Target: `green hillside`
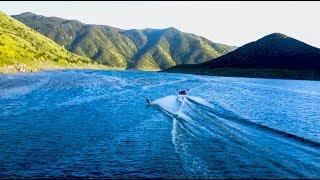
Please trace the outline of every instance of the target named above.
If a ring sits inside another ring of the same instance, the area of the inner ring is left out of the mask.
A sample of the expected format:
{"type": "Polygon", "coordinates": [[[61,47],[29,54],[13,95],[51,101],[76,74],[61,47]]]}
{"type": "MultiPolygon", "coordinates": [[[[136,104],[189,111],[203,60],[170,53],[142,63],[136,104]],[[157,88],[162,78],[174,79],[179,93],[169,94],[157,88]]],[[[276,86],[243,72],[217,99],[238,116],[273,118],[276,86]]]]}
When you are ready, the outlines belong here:
{"type": "Polygon", "coordinates": [[[87,58],[76,55],[65,50],[60,46],[50,39],[44,36],[13,18],[7,15],[0,11],[0,73],[23,72],[30,72],[45,69],[68,68],[106,68],[106,66],[100,65],[87,58]]]}
{"type": "Polygon", "coordinates": [[[218,57],[235,49],[235,47],[212,42],[202,37],[192,34],[182,32],[174,28],[160,29],[124,30],[108,26],[96,25],[90,25],[82,23],[76,20],[70,20],[54,17],[47,17],[30,13],[24,13],[13,17],[46,36],[50,38],[70,51],[80,55],[85,56],[96,61],[113,67],[147,69],[165,69],[180,64],[191,64],[200,63],[218,57]]]}

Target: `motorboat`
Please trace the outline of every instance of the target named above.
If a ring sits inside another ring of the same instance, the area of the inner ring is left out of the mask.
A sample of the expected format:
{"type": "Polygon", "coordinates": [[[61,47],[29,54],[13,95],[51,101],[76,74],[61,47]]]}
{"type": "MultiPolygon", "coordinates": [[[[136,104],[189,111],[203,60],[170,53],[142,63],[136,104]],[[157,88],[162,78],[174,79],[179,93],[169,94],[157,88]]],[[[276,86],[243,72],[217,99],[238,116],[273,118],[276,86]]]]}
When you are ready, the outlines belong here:
{"type": "MultiPolygon", "coordinates": [[[[188,95],[188,93],[189,89],[185,89],[187,90],[176,90],[178,91],[177,100],[181,102],[182,103],[184,102],[188,95]]],[[[153,102],[147,97],[146,96],[146,101],[145,101],[147,106],[153,105],[153,102]]]]}
{"type": "Polygon", "coordinates": [[[188,97],[187,96],[188,89],[186,90],[178,90],[178,95],[177,99],[181,101],[182,101],[186,100],[184,99],[188,97]]]}

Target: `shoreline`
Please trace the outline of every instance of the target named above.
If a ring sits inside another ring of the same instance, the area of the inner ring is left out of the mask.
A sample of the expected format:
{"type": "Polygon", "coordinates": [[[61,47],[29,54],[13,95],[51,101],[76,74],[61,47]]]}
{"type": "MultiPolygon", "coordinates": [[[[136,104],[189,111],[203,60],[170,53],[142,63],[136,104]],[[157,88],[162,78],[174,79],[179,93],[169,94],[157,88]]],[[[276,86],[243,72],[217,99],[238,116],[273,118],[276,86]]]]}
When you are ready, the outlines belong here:
{"type": "Polygon", "coordinates": [[[250,78],[269,79],[273,79],[296,80],[303,80],[316,81],[320,81],[320,71],[310,70],[294,70],[272,69],[251,69],[229,68],[219,68],[213,69],[203,68],[195,69],[191,68],[181,69],[176,69],[172,68],[174,69],[167,69],[162,71],[162,72],[169,73],[175,73],[190,74],[207,76],[230,77],[250,78]]]}
{"type": "Polygon", "coordinates": [[[153,70],[146,69],[148,70],[143,69],[129,68],[131,69],[117,68],[93,68],[87,67],[89,68],[57,68],[49,69],[51,68],[45,69],[39,69],[35,71],[22,71],[4,72],[0,72],[0,76],[3,75],[15,75],[28,74],[40,72],[47,72],[56,71],[73,70],[93,70],[110,71],[133,71],[150,72],[159,72],[163,71],[159,69],[153,70]]]}
{"type": "Polygon", "coordinates": [[[228,68],[220,69],[202,69],[189,71],[183,70],[174,70],[170,69],[162,70],[157,69],[157,70],[130,68],[131,69],[117,68],[97,68],[89,67],[87,68],[57,68],[39,69],[35,71],[31,71],[19,72],[21,71],[13,72],[0,72],[0,76],[3,75],[21,75],[34,73],[41,72],[62,71],[69,70],[89,70],[112,71],[135,71],[161,73],[180,74],[184,74],[197,75],[209,77],[222,77],[245,78],[268,79],[292,80],[320,81],[320,71],[296,70],[276,70],[279,74],[280,71],[281,73],[285,72],[290,74],[286,75],[278,76],[271,73],[275,71],[274,69],[241,69],[239,74],[239,69],[226,69],[228,68]],[[257,72],[255,71],[259,70],[259,73],[254,74],[252,71],[257,72]],[[236,70],[238,73],[231,72],[236,70]],[[289,73],[294,73],[294,76],[289,73]],[[305,75],[310,75],[308,76],[305,75]]]}

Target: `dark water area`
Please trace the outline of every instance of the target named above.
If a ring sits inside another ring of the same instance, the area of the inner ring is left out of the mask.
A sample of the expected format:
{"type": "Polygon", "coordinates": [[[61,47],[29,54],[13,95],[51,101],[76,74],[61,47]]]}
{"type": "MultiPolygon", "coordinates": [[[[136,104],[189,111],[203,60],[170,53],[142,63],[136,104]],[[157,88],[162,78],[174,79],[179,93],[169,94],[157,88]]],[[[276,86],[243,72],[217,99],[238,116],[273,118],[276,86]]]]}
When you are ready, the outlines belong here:
{"type": "Polygon", "coordinates": [[[0,76],[0,177],[102,177],[125,178],[270,178],[320,178],[320,81],[312,81],[242,78],[200,76],[194,75],[131,71],[65,70],[0,76]],[[189,97],[182,101],[176,98],[176,89],[190,88],[189,97]],[[146,96],[153,101],[152,106],[146,106],[146,96]]]}

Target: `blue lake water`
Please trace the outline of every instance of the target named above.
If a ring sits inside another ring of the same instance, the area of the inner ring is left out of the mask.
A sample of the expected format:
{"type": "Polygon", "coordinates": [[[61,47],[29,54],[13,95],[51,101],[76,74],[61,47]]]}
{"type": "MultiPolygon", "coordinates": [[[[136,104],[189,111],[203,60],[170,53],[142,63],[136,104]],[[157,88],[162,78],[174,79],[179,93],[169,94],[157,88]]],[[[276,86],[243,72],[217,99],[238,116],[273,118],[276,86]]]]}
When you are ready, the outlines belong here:
{"type": "Polygon", "coordinates": [[[241,78],[200,76],[192,75],[134,71],[63,70],[62,70],[0,76],[0,177],[80,177],[151,178],[156,177],[179,178],[320,178],[320,81],[311,81],[241,78]],[[190,88],[189,97],[183,102],[176,98],[176,89],[190,88]],[[153,101],[152,106],[146,106],[146,96],[153,101]]]}

